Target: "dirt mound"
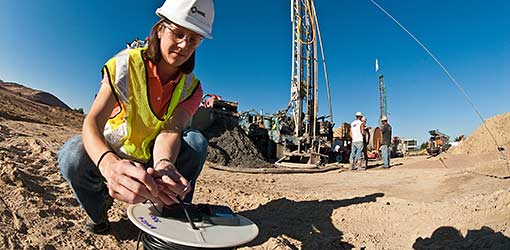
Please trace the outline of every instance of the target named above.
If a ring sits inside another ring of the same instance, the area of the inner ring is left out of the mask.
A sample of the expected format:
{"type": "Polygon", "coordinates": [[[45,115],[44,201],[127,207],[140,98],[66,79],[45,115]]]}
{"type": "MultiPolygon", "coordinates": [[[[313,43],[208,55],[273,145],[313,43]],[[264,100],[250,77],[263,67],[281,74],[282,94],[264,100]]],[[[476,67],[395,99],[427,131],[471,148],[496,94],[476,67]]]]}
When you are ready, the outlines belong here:
{"type": "Polygon", "coordinates": [[[256,146],[239,126],[237,120],[223,119],[217,119],[208,129],[204,131],[204,133],[209,142],[208,155],[207,161],[223,166],[245,168],[266,168],[273,167],[273,165],[265,161],[264,158],[258,150],[256,146]]]}
{"type": "MultiPolygon", "coordinates": [[[[483,153],[496,152],[498,149],[491,136],[488,132],[485,126],[481,125],[469,137],[458,146],[452,149],[451,152],[453,154],[466,154],[483,153]]],[[[490,130],[496,139],[499,147],[503,147],[506,151],[510,150],[510,112],[499,115],[497,115],[488,119],[485,121],[486,125],[490,130]]]]}
{"type": "Polygon", "coordinates": [[[65,109],[71,110],[72,109],[58,98],[51,94],[43,91],[37,90],[32,89],[17,83],[0,81],[0,87],[33,101],[51,106],[58,107],[65,109]]]}

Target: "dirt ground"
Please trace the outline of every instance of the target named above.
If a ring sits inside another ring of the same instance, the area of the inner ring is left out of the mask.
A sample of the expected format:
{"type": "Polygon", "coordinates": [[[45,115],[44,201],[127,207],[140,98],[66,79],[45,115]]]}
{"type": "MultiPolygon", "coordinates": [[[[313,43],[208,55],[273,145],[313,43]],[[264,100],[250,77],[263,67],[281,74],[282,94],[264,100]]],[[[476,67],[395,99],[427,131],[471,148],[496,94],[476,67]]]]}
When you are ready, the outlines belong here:
{"type": "MultiPolygon", "coordinates": [[[[255,221],[261,231],[255,240],[239,249],[476,249],[510,249],[510,168],[497,152],[481,154],[444,154],[434,158],[418,157],[393,159],[393,168],[384,170],[377,167],[378,162],[371,162],[372,168],[362,172],[342,170],[311,174],[248,174],[224,172],[205,167],[198,181],[194,202],[229,205],[236,212],[255,221]]],[[[70,137],[80,132],[81,116],[69,111],[57,111],[59,115],[48,118],[53,109],[44,106],[19,106],[23,100],[0,91],[0,198],[0,249],[134,249],[138,231],[127,218],[125,204],[116,201],[109,213],[111,228],[109,235],[92,235],[83,228],[86,217],[60,173],[56,161],[58,148],[70,137]],[[33,112],[24,111],[26,107],[30,107],[33,112]]]]}

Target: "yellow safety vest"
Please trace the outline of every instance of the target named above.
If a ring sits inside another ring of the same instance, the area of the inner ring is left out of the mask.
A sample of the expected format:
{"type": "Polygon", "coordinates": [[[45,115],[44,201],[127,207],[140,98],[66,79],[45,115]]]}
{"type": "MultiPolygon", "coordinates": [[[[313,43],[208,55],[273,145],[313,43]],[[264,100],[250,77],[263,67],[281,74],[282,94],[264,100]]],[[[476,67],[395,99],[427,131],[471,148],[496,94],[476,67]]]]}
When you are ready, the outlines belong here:
{"type": "Polygon", "coordinates": [[[193,94],[199,83],[198,79],[191,73],[182,75],[173,92],[167,111],[161,119],[152,111],[148,94],[148,88],[147,69],[143,58],[143,54],[146,48],[133,49],[125,50],[109,60],[103,67],[103,75],[107,75],[110,81],[111,87],[117,100],[120,105],[121,111],[115,116],[110,118],[105,125],[104,132],[105,139],[109,145],[117,154],[123,158],[134,160],[146,163],[151,157],[151,150],[155,139],[164,125],[172,115],[177,105],[187,99],[193,94]]]}

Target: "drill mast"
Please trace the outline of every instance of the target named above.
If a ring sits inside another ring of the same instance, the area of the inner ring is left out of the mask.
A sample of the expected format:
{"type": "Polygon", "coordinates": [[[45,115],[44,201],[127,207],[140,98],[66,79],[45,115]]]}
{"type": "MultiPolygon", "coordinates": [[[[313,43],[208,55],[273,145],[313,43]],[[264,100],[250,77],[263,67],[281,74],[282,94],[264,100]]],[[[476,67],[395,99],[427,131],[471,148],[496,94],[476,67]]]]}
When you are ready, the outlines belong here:
{"type": "MultiPolygon", "coordinates": [[[[293,130],[294,143],[297,148],[290,152],[287,152],[286,157],[297,157],[308,164],[317,165],[324,161],[325,155],[321,153],[324,146],[324,131],[328,129],[333,121],[327,122],[323,120],[329,117],[332,121],[331,107],[329,116],[318,117],[319,108],[318,77],[318,44],[320,41],[320,33],[313,0],[291,0],[292,43],[292,64],[290,100],[288,110],[294,123],[293,130]]],[[[329,85],[328,87],[328,101],[329,99],[329,85]]],[[[321,43],[321,52],[323,53],[321,43]]]]}

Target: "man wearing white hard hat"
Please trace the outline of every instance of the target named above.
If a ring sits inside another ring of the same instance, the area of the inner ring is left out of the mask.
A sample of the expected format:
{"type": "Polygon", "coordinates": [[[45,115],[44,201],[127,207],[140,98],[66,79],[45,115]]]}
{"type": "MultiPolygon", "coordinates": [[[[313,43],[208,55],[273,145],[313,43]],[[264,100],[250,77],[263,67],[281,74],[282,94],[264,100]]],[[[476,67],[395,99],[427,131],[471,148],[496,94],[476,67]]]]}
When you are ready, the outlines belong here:
{"type": "Polygon", "coordinates": [[[207,156],[207,139],[198,131],[184,130],[185,126],[199,107],[203,92],[201,83],[193,73],[195,62],[195,51],[204,38],[212,39],[212,26],[214,18],[213,0],[168,0],[155,12],[161,19],[151,28],[149,41],[147,47],[126,49],[107,61],[103,67],[101,87],[83,124],[83,134],[72,138],[59,150],[58,161],[63,175],[70,185],[78,201],[89,217],[87,229],[94,233],[107,233],[109,226],[107,211],[113,199],[132,204],[149,200],[169,206],[181,198],[186,202],[191,202],[196,181],[207,156]]]}
{"type": "Polygon", "coordinates": [[[388,121],[387,117],[383,115],[381,119],[382,126],[381,127],[382,136],[382,140],[380,148],[382,157],[384,162],[384,168],[390,168],[390,153],[389,148],[391,144],[392,130],[392,128],[388,121]]]}
{"type": "Polygon", "coordinates": [[[363,141],[364,125],[361,120],[363,116],[361,112],[358,112],[355,114],[356,118],[351,124],[350,135],[352,139],[351,147],[350,162],[351,166],[351,170],[355,170],[359,167],[361,171],[365,169],[362,165],[361,161],[363,148],[363,141]]]}

